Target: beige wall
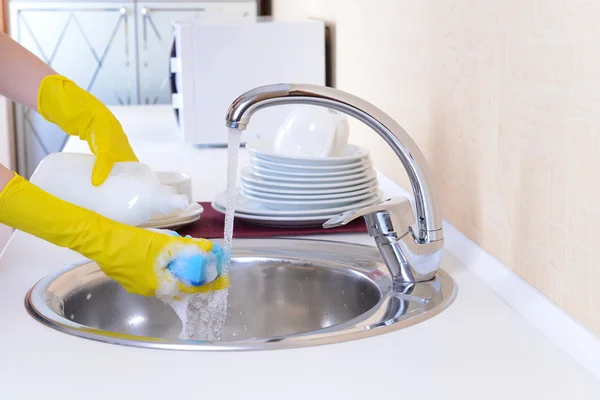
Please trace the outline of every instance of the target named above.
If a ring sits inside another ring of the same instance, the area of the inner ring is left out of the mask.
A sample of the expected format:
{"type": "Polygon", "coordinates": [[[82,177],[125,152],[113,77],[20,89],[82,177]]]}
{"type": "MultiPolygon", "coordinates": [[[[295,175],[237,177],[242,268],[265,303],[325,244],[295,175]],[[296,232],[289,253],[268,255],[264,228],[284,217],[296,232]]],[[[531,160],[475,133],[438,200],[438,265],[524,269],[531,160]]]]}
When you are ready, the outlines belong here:
{"type": "Polygon", "coordinates": [[[6,0],[0,0],[0,32],[5,32],[7,31],[8,11],[7,13],[8,7],[8,1],[6,0]]]}
{"type": "MultiPolygon", "coordinates": [[[[600,252],[594,253],[600,246],[600,21],[600,2],[592,0],[447,0],[441,1],[369,0],[273,0],[275,16],[312,17],[327,20],[334,29],[335,86],[373,102],[396,119],[414,138],[425,154],[436,176],[445,218],[502,261],[593,331],[600,335],[600,252]]],[[[363,127],[354,124],[351,140],[371,147],[376,164],[406,187],[406,180],[399,164],[376,136],[363,127]]]]}

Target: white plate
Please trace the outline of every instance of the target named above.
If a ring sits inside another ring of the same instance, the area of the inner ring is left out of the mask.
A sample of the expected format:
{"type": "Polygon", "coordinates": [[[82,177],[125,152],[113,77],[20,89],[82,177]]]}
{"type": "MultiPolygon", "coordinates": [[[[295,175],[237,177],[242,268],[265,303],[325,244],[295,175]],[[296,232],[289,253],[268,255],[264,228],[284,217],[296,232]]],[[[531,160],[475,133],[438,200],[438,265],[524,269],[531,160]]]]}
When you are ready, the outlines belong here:
{"type": "Polygon", "coordinates": [[[272,200],[319,200],[338,199],[346,197],[355,196],[370,193],[377,189],[377,185],[372,185],[363,189],[347,192],[338,192],[330,194],[304,194],[304,192],[300,192],[300,194],[292,194],[270,193],[243,186],[241,191],[261,199],[272,200]]]}
{"type": "Polygon", "coordinates": [[[322,200],[282,200],[266,199],[254,196],[242,190],[241,195],[248,199],[259,202],[269,209],[278,210],[292,210],[296,211],[305,210],[319,210],[325,208],[343,207],[344,206],[366,200],[374,196],[372,193],[368,193],[361,195],[353,196],[342,198],[322,200]]]}
{"type": "Polygon", "coordinates": [[[204,210],[202,206],[196,202],[192,202],[186,210],[177,210],[172,213],[164,215],[156,215],[151,218],[149,222],[160,222],[171,221],[179,219],[188,219],[200,215],[204,210]]]}
{"type": "Polygon", "coordinates": [[[310,183],[304,182],[296,182],[291,178],[286,182],[271,181],[257,176],[252,173],[248,166],[241,171],[240,175],[242,182],[249,183],[259,187],[283,188],[287,189],[291,188],[298,189],[312,190],[319,189],[324,189],[343,188],[354,187],[360,184],[376,181],[376,174],[372,171],[368,174],[362,176],[361,178],[349,181],[335,182],[310,183]]]}
{"type": "Polygon", "coordinates": [[[263,193],[290,195],[321,195],[332,194],[339,195],[369,188],[374,189],[379,185],[376,178],[371,181],[359,184],[353,186],[341,187],[309,189],[282,187],[281,186],[275,187],[271,187],[259,185],[242,180],[241,187],[245,190],[251,190],[263,193]]]}
{"type": "Polygon", "coordinates": [[[186,220],[170,221],[160,223],[156,223],[150,226],[139,226],[145,228],[164,229],[168,229],[175,230],[187,225],[195,222],[199,220],[201,216],[200,215],[186,220]]]}
{"type": "Polygon", "coordinates": [[[259,172],[268,176],[288,178],[288,177],[309,178],[338,177],[344,177],[372,170],[372,166],[366,163],[359,166],[344,170],[334,171],[313,171],[301,172],[289,171],[278,169],[274,169],[260,165],[256,165],[252,164],[251,170],[259,172]]]}
{"type": "Polygon", "coordinates": [[[297,183],[313,183],[336,182],[356,181],[366,176],[371,176],[375,173],[369,169],[365,169],[355,174],[338,176],[328,176],[327,174],[319,176],[308,176],[310,177],[302,176],[278,175],[269,173],[265,173],[263,169],[259,169],[254,167],[250,167],[250,172],[255,176],[270,181],[296,182],[297,183]]]}
{"type": "Polygon", "coordinates": [[[369,150],[358,145],[348,144],[344,150],[342,156],[338,157],[316,158],[293,156],[284,156],[273,153],[273,142],[259,139],[248,142],[246,146],[252,156],[263,160],[304,165],[338,165],[352,163],[369,157],[369,150]]]}
{"type": "Polygon", "coordinates": [[[185,210],[174,214],[170,214],[167,216],[158,216],[154,217],[144,224],[139,225],[140,227],[149,228],[154,228],[158,229],[185,225],[199,220],[204,210],[200,204],[194,202],[185,210]]]}
{"type": "MultiPolygon", "coordinates": [[[[235,218],[242,221],[258,225],[274,227],[311,227],[322,226],[327,220],[339,214],[325,215],[315,215],[295,217],[285,217],[269,216],[269,217],[247,214],[236,212],[234,215],[235,218]]],[[[213,201],[212,207],[217,211],[225,215],[225,210],[213,201]]]]}
{"type": "Polygon", "coordinates": [[[304,174],[326,172],[333,174],[334,173],[345,172],[348,170],[363,167],[371,167],[371,162],[369,158],[346,164],[338,165],[323,165],[325,166],[314,165],[289,164],[266,160],[250,156],[250,163],[255,166],[288,173],[299,173],[304,174]]]}
{"type": "MultiPolygon", "coordinates": [[[[305,216],[318,214],[327,215],[336,214],[356,208],[361,208],[375,204],[381,201],[382,195],[381,190],[367,199],[343,206],[335,207],[329,207],[315,208],[308,210],[273,210],[261,202],[246,197],[242,195],[240,190],[237,189],[235,204],[236,212],[247,214],[266,216],[305,216]]],[[[227,198],[227,194],[223,191],[216,196],[214,202],[222,208],[226,208],[227,198]]]]}

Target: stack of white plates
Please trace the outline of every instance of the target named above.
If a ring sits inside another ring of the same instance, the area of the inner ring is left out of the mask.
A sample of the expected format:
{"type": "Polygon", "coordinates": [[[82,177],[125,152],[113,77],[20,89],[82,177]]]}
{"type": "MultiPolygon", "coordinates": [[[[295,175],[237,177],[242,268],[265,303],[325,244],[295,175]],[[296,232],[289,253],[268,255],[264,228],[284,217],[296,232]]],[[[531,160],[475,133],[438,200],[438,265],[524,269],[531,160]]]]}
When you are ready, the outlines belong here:
{"type": "MultiPolygon", "coordinates": [[[[357,145],[348,144],[342,156],[329,158],[313,158],[281,155],[274,153],[270,142],[257,140],[246,144],[250,154],[250,166],[242,169],[240,179],[241,184],[236,193],[235,218],[262,225],[296,227],[321,225],[330,218],[342,212],[375,204],[381,201],[382,194],[378,187],[378,181],[367,150],[357,145]]],[[[222,191],[214,200],[212,206],[218,211],[225,213],[227,194],[222,191]]]]}

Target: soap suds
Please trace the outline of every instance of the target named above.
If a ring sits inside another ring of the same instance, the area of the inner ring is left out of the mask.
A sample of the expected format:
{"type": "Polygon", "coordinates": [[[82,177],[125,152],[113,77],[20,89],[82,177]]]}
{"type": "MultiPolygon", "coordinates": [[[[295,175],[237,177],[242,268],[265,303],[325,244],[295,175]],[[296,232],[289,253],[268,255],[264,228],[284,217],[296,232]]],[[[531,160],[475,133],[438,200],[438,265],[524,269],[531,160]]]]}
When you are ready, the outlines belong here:
{"type": "Polygon", "coordinates": [[[158,281],[158,286],[155,296],[171,307],[178,316],[182,324],[182,330],[178,337],[182,340],[195,340],[220,341],[223,326],[226,318],[228,289],[215,290],[207,293],[188,294],[180,292],[178,280],[166,267],[170,261],[179,256],[202,253],[208,257],[212,256],[208,252],[204,252],[194,246],[184,245],[186,246],[173,246],[163,253],[155,265],[155,271],[158,281]]]}

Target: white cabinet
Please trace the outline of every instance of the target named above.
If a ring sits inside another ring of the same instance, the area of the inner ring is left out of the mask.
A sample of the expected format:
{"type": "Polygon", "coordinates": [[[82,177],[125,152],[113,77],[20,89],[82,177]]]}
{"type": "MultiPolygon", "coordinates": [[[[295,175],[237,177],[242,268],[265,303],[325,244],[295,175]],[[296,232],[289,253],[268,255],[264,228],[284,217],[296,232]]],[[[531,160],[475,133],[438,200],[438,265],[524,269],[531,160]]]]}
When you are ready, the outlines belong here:
{"type": "MultiPolygon", "coordinates": [[[[51,66],[59,73],[67,76],[96,96],[107,105],[160,104],[171,103],[171,92],[169,84],[169,67],[172,38],[172,22],[176,20],[207,17],[226,14],[241,16],[256,15],[257,9],[256,0],[229,1],[148,2],[108,0],[104,2],[93,2],[69,0],[60,2],[12,0],[9,4],[11,36],[51,66]]],[[[43,157],[52,152],[61,151],[67,138],[66,134],[56,126],[45,121],[39,114],[17,105],[15,109],[15,123],[18,171],[27,177],[31,175],[43,157]]]]}
{"type": "Polygon", "coordinates": [[[162,104],[171,103],[171,95],[169,77],[170,72],[169,63],[173,39],[173,29],[172,22],[178,20],[210,18],[212,16],[230,15],[238,17],[245,17],[256,15],[256,5],[252,3],[164,3],[141,2],[136,5],[139,16],[137,27],[139,50],[139,72],[140,104],[162,104]]]}

